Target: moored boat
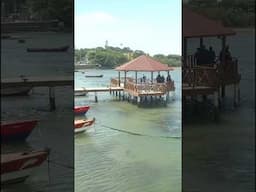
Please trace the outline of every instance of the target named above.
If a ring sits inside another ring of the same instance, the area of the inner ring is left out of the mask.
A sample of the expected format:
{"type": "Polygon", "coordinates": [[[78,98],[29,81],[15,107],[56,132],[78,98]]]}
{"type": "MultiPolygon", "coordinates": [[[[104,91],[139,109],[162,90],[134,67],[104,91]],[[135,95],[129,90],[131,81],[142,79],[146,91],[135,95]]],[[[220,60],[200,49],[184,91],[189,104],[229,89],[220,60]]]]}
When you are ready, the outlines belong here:
{"type": "Polygon", "coordinates": [[[90,108],[90,106],[81,106],[79,107],[75,107],[74,109],[75,115],[82,115],[86,114],[86,113],[90,108]]]}
{"type": "Polygon", "coordinates": [[[104,76],[102,75],[85,75],[85,77],[90,78],[102,78],[104,76]]]}
{"type": "Polygon", "coordinates": [[[29,93],[32,89],[33,88],[29,86],[27,87],[13,87],[1,88],[1,96],[15,96],[28,95],[29,93]]]}
{"type": "Polygon", "coordinates": [[[27,52],[64,52],[68,50],[69,46],[61,46],[63,47],[49,48],[27,48],[27,52]]]}
{"type": "Polygon", "coordinates": [[[75,96],[86,96],[88,93],[86,90],[75,90],[75,96]]]}
{"type": "Polygon", "coordinates": [[[41,150],[29,152],[11,153],[5,154],[1,154],[1,185],[4,184],[9,184],[13,183],[22,182],[26,180],[35,170],[37,168],[44,162],[45,162],[49,154],[49,150],[45,149],[47,150],[41,150]]]}
{"type": "Polygon", "coordinates": [[[28,121],[12,122],[1,122],[1,142],[18,141],[25,140],[30,134],[37,124],[39,122],[36,120],[26,120],[28,121]]]}
{"type": "Polygon", "coordinates": [[[75,128],[74,126],[75,133],[82,133],[88,130],[93,123],[95,122],[95,118],[91,119],[81,120],[75,120],[74,124],[75,128]]]}

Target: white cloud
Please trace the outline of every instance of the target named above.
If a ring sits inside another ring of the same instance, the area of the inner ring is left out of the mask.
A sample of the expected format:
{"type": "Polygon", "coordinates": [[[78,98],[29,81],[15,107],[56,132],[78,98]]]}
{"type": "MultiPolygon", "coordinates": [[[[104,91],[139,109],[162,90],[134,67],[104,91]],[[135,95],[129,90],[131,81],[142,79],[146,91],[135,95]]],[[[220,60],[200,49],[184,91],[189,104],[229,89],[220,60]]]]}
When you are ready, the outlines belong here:
{"type": "MultiPolygon", "coordinates": [[[[89,13],[80,15],[76,15],[75,19],[75,23],[77,24],[86,24],[86,22],[98,24],[111,23],[118,21],[116,20],[118,19],[114,17],[110,14],[103,12],[93,12],[89,13]]],[[[80,25],[76,25],[78,26],[80,25]]]]}

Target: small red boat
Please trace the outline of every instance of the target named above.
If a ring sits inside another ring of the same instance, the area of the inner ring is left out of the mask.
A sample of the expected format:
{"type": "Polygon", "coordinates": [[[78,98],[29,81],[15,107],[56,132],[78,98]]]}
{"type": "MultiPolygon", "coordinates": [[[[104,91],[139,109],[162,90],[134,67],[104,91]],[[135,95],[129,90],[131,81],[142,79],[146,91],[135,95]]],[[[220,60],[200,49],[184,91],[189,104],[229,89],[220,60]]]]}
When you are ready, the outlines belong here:
{"type": "Polygon", "coordinates": [[[7,184],[21,182],[25,181],[25,179],[31,175],[35,169],[39,167],[47,158],[49,154],[49,150],[42,150],[38,151],[26,152],[17,153],[1,154],[1,185],[3,184],[7,184]]]}
{"type": "Polygon", "coordinates": [[[1,142],[6,142],[16,140],[25,140],[36,126],[38,122],[37,120],[26,120],[28,121],[14,122],[1,122],[1,142]]]}
{"type": "Polygon", "coordinates": [[[91,119],[81,120],[75,120],[74,124],[75,128],[75,133],[80,133],[84,132],[89,129],[89,125],[90,126],[95,122],[95,118],[91,119]]]}
{"type": "Polygon", "coordinates": [[[88,106],[81,106],[79,107],[75,107],[74,109],[75,115],[82,115],[86,114],[86,112],[91,108],[88,106]]]}

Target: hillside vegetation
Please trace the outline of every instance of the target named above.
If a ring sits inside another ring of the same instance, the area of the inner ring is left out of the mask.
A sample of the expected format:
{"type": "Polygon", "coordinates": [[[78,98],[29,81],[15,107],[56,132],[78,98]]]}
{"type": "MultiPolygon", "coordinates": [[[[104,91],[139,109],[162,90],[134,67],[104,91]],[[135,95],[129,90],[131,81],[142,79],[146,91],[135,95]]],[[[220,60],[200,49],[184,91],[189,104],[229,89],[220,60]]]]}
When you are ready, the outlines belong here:
{"type": "MultiPolygon", "coordinates": [[[[106,48],[100,47],[89,49],[76,49],[75,52],[75,63],[85,63],[93,65],[100,65],[104,68],[113,68],[129,61],[136,58],[141,55],[149,55],[140,50],[136,50],[134,51],[127,47],[122,48],[116,47],[110,47],[110,46],[106,48]]],[[[169,55],[157,54],[152,57],[164,64],[168,64],[170,66],[181,66],[181,56],[177,55],[169,55]]]]}

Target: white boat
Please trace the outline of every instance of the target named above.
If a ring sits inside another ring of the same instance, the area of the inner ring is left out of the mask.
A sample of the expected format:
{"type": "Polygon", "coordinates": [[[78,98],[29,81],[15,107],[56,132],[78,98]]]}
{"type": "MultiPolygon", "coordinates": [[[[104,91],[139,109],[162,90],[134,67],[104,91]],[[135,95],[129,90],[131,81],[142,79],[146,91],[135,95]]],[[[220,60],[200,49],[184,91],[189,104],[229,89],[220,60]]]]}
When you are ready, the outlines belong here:
{"type": "Polygon", "coordinates": [[[89,128],[90,130],[90,126],[95,122],[95,118],[91,119],[81,120],[75,120],[74,123],[74,129],[75,133],[81,133],[86,132],[89,128]]]}

